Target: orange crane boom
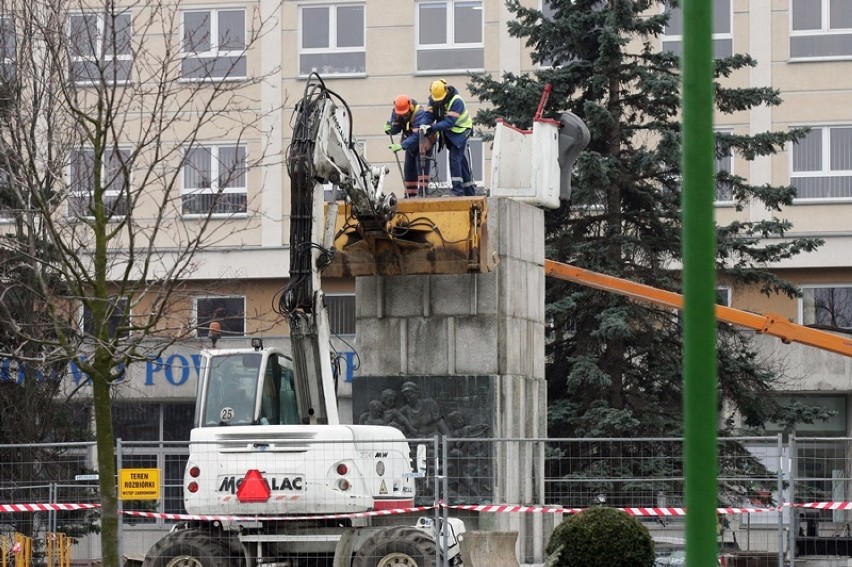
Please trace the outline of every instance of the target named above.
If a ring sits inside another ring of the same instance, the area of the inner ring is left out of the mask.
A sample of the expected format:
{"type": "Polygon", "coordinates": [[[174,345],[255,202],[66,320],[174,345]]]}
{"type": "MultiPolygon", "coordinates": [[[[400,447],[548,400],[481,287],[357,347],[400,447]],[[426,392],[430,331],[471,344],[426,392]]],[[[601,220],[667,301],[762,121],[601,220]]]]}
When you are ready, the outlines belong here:
{"type": "MultiPolygon", "coordinates": [[[[852,339],[787,321],[785,316],[773,313],[763,315],[718,305],[715,308],[716,318],[720,321],[751,329],[760,334],[765,334],[779,338],[785,345],[795,342],[852,357],[852,339]]],[[[683,310],[684,299],[681,294],[576,267],[572,265],[545,259],[545,275],[590,287],[619,294],[641,301],[676,309],[683,310]]]]}

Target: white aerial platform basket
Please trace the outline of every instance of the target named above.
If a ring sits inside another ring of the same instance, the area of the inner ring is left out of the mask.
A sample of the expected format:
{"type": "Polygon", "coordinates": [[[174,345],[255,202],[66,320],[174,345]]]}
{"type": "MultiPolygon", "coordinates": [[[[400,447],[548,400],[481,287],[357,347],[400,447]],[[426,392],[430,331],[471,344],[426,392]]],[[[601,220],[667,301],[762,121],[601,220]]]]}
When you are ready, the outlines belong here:
{"type": "Polygon", "coordinates": [[[525,130],[514,127],[498,119],[495,130],[492,153],[492,164],[490,196],[512,198],[535,206],[554,209],[560,207],[560,195],[559,132],[560,122],[550,119],[535,119],[532,130],[525,130]]]}

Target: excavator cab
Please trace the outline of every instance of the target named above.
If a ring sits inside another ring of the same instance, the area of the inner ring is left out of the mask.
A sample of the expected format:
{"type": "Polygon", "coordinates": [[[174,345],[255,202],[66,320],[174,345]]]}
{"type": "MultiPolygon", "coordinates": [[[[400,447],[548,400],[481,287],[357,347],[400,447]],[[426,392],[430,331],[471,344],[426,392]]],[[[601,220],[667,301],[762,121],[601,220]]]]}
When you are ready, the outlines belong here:
{"type": "Polygon", "coordinates": [[[292,425],[300,423],[292,366],[289,357],[276,349],[236,349],[238,350],[203,352],[204,361],[203,370],[197,391],[196,427],[244,426],[249,425],[292,425]]]}

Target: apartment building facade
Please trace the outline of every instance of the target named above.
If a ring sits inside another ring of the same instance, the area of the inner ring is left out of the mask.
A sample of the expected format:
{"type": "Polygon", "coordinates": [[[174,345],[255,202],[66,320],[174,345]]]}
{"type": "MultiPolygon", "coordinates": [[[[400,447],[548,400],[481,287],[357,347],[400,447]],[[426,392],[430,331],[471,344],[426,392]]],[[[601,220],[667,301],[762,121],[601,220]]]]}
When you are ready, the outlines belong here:
{"type": "MultiPolygon", "coordinates": [[[[395,96],[402,93],[425,102],[430,82],[439,77],[460,89],[473,113],[481,105],[467,93],[467,72],[516,73],[534,70],[526,45],[506,32],[511,15],[500,0],[378,0],[364,1],[296,0],[245,2],[225,0],[187,0],[179,4],[182,79],[190,83],[203,70],[218,69],[222,80],[256,79],[249,93],[259,124],[252,137],[229,137],[213,123],[198,131],[201,150],[181,174],[182,205],[176,222],[191,222],[208,205],[223,167],[241,173],[228,177],[224,200],[210,221],[220,224],[223,237],[198,253],[196,269],[189,278],[187,306],[197,336],[128,371],[115,406],[116,436],[128,441],[187,440],[192,418],[199,349],[210,345],[206,324],[216,314],[224,326],[220,347],[248,345],[248,337],[261,336],[267,344],[287,344],[286,322],[271,309],[289,274],[289,186],[285,158],[291,134],[290,118],[312,70],[320,73],[328,86],[346,100],[354,118],[354,131],[370,163],[389,167],[388,188],[402,198],[404,186],[383,128],[395,96]]],[[[715,0],[714,45],[719,55],[748,51],[759,62],[755,68],[735,74],[729,81],[736,86],[772,86],[781,90],[785,104],[719,118],[717,128],[745,134],[801,126],[813,128],[804,141],[778,155],[749,162],[733,157],[720,163],[755,184],[794,184],[799,190],[797,201],[780,213],[753,206],[740,211],[721,194],[715,210],[720,221],[781,216],[792,221],[791,235],[820,237],[826,244],[816,253],[800,255],[777,266],[778,273],[802,287],[802,300],[764,296],[752,289],[726,288],[731,306],[760,312],[775,311],[796,322],[840,329],[852,329],[852,233],[847,222],[852,210],[852,72],[852,5],[841,0],[715,0]]],[[[838,411],[829,423],[803,427],[802,433],[847,435],[852,427],[848,408],[852,387],[850,362],[836,355],[766,340],[765,355],[785,366],[791,376],[789,391],[838,411]]],[[[358,369],[353,279],[325,279],[336,346],[342,361],[341,397],[350,396],[348,381],[358,369]]],[[[185,455],[166,451],[139,457],[139,466],[161,466],[166,481],[179,487],[185,455]]],[[[70,22],[76,33],[102,39],[105,22],[96,11],[81,10],[70,22]]],[[[472,170],[479,185],[488,188],[489,150],[475,137],[471,143],[472,170]]],[[[679,50],[680,28],[676,18],[659,42],[661,49],[679,50]]],[[[131,35],[141,28],[133,20],[144,10],[131,7],[114,26],[131,35]]],[[[164,512],[182,512],[179,490],[167,493],[161,505],[164,512]]],[[[111,55],[120,74],[132,55],[119,49],[111,55]]],[[[90,170],[73,164],[69,176],[83,183],[90,170]]],[[[445,156],[438,156],[442,179],[447,179],[445,156]]],[[[86,73],[86,57],[79,57],[79,73],[86,73]]],[[[79,383],[86,378],[72,371],[69,379],[79,383]]],[[[223,112],[216,120],[240,120],[223,112]]],[[[526,0],[526,5],[541,6],[541,0],[526,0]]]]}

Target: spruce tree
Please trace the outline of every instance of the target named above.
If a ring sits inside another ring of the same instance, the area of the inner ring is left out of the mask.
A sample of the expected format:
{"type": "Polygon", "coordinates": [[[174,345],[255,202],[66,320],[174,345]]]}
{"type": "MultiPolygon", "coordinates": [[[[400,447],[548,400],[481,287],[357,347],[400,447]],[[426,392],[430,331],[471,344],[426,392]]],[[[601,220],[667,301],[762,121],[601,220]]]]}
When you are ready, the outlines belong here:
{"type": "MultiPolygon", "coordinates": [[[[585,120],[592,139],[575,166],[571,204],[546,213],[546,257],[672,291],[680,291],[681,226],[680,193],[680,63],[678,54],[661,51],[659,42],[674,4],[647,0],[551,0],[552,17],[510,0],[506,3],[514,16],[508,31],[531,48],[534,62],[542,65],[532,74],[474,75],[469,87],[474,96],[490,105],[476,114],[476,124],[490,128],[498,117],[522,127],[529,127],[544,85],[549,82],[554,87],[547,108],[551,116],[566,108],[585,120]]],[[[548,279],[546,303],[550,330],[547,354],[550,437],[605,437],[670,436],[682,433],[682,330],[677,312],[635,303],[619,295],[548,279]]],[[[818,248],[820,240],[784,237],[791,227],[780,211],[794,199],[795,187],[750,185],[749,180],[720,169],[716,185],[740,211],[752,201],[774,212],[770,219],[717,226],[719,284],[757,286],[763,293],[796,297],[798,290],[771,272],[772,263],[818,248]]],[[[747,426],[759,429],[766,420],[788,423],[825,417],[819,409],[782,404],[768,393],[785,377],[761,361],[747,334],[720,323],[718,373],[720,396],[738,412],[747,426]]],[[[716,59],[715,103],[722,114],[781,104],[779,93],[771,88],[730,88],[724,79],[757,64],[748,54],[716,59]]],[[[746,161],[775,153],[807,132],[801,129],[753,135],[717,133],[717,158],[733,155],[746,161]]]]}

